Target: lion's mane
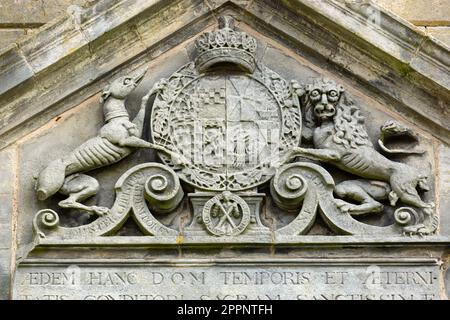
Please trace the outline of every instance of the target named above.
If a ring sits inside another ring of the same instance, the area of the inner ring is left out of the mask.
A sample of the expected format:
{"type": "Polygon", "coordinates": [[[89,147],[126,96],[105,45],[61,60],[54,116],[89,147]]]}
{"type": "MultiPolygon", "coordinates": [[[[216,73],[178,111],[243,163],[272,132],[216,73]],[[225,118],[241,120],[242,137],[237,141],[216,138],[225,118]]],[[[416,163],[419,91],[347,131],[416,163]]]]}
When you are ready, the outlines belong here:
{"type": "MultiPolygon", "coordinates": [[[[365,119],[361,114],[359,107],[355,105],[351,99],[343,92],[339,100],[336,105],[336,113],[333,119],[335,130],[336,131],[333,136],[333,141],[338,144],[342,145],[347,149],[355,149],[361,146],[373,146],[369,138],[364,124],[365,119]]],[[[304,119],[305,123],[305,127],[311,130],[317,125],[315,117],[313,113],[314,106],[308,96],[304,101],[305,109],[304,119]]]]}
{"type": "Polygon", "coordinates": [[[343,103],[339,102],[336,109],[336,113],[333,119],[334,125],[336,131],[333,136],[333,140],[335,143],[343,145],[347,149],[355,149],[361,146],[373,146],[369,138],[364,124],[365,120],[363,116],[361,115],[360,110],[356,105],[343,103]]]}

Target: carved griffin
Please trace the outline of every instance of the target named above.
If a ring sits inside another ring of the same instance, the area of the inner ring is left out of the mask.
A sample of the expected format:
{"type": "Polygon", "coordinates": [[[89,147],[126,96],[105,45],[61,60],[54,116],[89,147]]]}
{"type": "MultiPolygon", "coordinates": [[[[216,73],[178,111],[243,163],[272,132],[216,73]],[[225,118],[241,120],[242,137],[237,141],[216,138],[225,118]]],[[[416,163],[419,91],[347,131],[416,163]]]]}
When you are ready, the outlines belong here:
{"type": "Polygon", "coordinates": [[[83,173],[89,171],[116,163],[129,155],[137,148],[151,148],[160,150],[175,158],[178,156],[162,147],[141,139],[147,101],[151,95],[160,89],[157,84],[143,99],[141,107],[136,117],[131,122],[125,104],[125,100],[141,81],[145,72],[135,77],[126,76],[116,79],[108,87],[103,90],[101,97],[105,119],[105,123],[100,130],[99,135],[86,141],[66,156],[51,162],[40,173],[37,179],[36,186],[38,200],[44,200],[58,192],[69,197],[59,202],[60,207],[84,210],[101,216],[109,212],[109,208],[96,206],[87,206],[81,203],[83,201],[97,193],[100,185],[96,179],[83,173]]]}

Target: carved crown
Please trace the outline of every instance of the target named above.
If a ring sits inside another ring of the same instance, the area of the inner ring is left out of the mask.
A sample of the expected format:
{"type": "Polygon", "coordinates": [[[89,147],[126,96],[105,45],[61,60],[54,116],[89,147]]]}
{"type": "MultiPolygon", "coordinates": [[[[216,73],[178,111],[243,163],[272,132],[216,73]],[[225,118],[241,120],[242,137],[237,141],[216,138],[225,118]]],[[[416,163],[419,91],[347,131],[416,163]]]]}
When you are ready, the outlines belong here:
{"type": "Polygon", "coordinates": [[[234,20],[231,16],[223,16],[219,18],[219,29],[202,34],[196,41],[197,55],[195,62],[196,67],[199,72],[203,72],[212,66],[221,63],[231,63],[237,65],[246,71],[253,72],[256,64],[254,55],[257,45],[256,39],[252,37],[244,32],[235,31],[234,20]]]}

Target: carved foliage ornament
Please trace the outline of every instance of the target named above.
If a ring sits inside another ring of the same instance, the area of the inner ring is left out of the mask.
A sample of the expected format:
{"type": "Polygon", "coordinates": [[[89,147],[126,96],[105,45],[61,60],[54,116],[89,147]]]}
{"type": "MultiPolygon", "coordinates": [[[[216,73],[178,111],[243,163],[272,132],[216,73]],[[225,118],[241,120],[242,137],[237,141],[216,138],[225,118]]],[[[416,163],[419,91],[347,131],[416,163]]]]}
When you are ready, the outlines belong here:
{"type": "MultiPolygon", "coordinates": [[[[257,42],[253,37],[236,29],[232,17],[220,17],[218,30],[200,35],[196,42],[197,52],[195,60],[182,67],[167,79],[162,79],[144,96],[138,115],[130,121],[124,101],[139,83],[143,75],[119,78],[103,91],[102,102],[106,121],[98,134],[64,157],[53,161],[39,173],[36,186],[38,199],[44,200],[58,192],[68,196],[58,204],[63,208],[72,208],[96,213],[99,217],[89,224],[69,229],[60,225],[58,214],[50,209],[40,210],[34,220],[34,228],[39,238],[48,237],[64,239],[113,235],[132,214],[143,233],[163,240],[179,236],[180,230],[162,224],[160,217],[175,212],[186,197],[192,205],[191,220],[183,231],[184,236],[203,243],[217,237],[224,242],[246,237],[272,240],[272,231],[262,222],[261,213],[265,197],[271,197],[275,205],[285,212],[297,214],[292,221],[274,231],[276,235],[292,237],[307,233],[319,211],[331,229],[341,234],[394,235],[403,233],[424,235],[435,233],[438,223],[433,203],[423,201],[418,190],[428,191],[429,176],[406,164],[391,160],[377,151],[368,136],[360,109],[346,94],[343,87],[330,80],[320,79],[305,85],[283,79],[279,74],[256,62],[257,42]],[[162,163],[143,163],[125,172],[116,184],[116,199],[112,208],[84,205],[84,200],[99,192],[99,183],[85,172],[121,161],[137,148],[154,148],[160,156],[162,163]],[[384,228],[359,222],[354,216],[385,213],[386,202],[393,208],[395,223],[384,228]],[[141,139],[147,103],[151,95],[155,95],[150,124],[152,143],[141,139]],[[322,167],[321,163],[327,163],[339,170],[360,177],[336,184],[331,174],[322,167]],[[270,181],[270,194],[257,193],[257,188],[270,181]],[[180,180],[191,186],[194,191],[186,195],[180,180]],[[301,135],[313,146],[309,148],[301,147],[301,135]]],[[[386,154],[410,154],[406,149],[389,149],[384,142],[394,128],[397,134],[412,134],[408,128],[392,122],[383,127],[379,142],[386,154]]]]}

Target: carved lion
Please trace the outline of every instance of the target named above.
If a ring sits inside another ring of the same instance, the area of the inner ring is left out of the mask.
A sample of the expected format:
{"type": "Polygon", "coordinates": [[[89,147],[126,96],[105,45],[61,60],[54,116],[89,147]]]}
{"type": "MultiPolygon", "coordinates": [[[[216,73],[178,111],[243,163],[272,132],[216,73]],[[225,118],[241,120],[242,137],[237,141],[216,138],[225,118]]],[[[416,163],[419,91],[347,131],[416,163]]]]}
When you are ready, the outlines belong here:
{"type": "Polygon", "coordinates": [[[389,197],[392,206],[400,199],[404,204],[423,209],[424,213],[431,214],[435,204],[423,202],[416,189],[429,190],[428,177],[416,168],[402,163],[390,160],[375,150],[368,136],[360,110],[346,95],[343,87],[330,80],[321,79],[301,89],[302,103],[306,117],[306,124],[311,130],[311,136],[314,148],[295,148],[292,156],[300,156],[330,163],[340,169],[363,178],[373,180],[365,182],[359,180],[347,181],[342,185],[337,185],[336,192],[340,197],[354,199],[362,204],[354,205],[338,200],[338,206],[351,214],[360,214],[372,212],[380,212],[380,203],[375,200],[389,197]]]}

